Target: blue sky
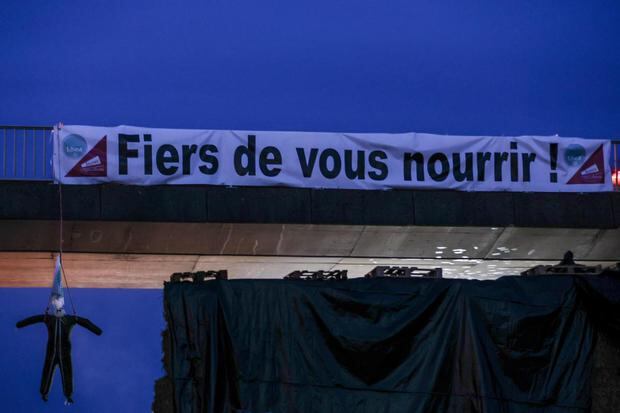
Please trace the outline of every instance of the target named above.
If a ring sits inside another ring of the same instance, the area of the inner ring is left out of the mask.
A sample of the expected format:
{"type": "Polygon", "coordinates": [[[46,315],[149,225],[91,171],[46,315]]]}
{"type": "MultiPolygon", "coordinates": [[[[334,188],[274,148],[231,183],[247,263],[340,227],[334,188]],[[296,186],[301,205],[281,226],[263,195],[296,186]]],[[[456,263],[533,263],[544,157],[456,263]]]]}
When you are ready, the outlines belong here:
{"type": "Polygon", "coordinates": [[[274,130],[422,132],[483,135],[552,134],[587,137],[617,137],[620,133],[620,6],[617,1],[416,1],[337,0],[289,1],[210,0],[177,2],[151,0],[88,2],[10,1],[0,9],[0,48],[2,52],[0,123],[21,124],[49,124],[56,122],[102,125],[130,124],[159,127],[274,130]]]}
{"type": "MultiPolygon", "coordinates": [[[[0,398],[3,412],[19,413],[76,411],[92,413],[123,412],[149,412],[153,398],[155,379],[164,375],[161,364],[162,351],[160,334],[164,327],[163,314],[163,290],[151,290],[74,289],[70,290],[78,315],[89,319],[103,330],[102,336],[96,336],[76,325],[72,332],[72,355],[74,375],[74,395],[75,405],[70,408],[65,407],[59,370],[56,372],[47,404],[40,399],[39,388],[47,338],[47,329],[41,322],[18,330],[15,326],[16,322],[29,316],[44,313],[50,294],[50,288],[12,289],[0,289],[0,299],[5,305],[5,310],[0,313],[0,334],[4,342],[0,347],[0,365],[2,369],[2,379],[0,387],[0,398]]],[[[71,307],[66,297],[69,313],[71,307]]]]}

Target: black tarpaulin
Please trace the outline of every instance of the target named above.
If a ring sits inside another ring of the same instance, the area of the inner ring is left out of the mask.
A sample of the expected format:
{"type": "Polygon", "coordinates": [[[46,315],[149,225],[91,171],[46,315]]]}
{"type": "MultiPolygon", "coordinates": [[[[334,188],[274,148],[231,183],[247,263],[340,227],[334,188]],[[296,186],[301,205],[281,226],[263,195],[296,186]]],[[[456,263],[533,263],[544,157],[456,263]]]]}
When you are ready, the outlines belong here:
{"type": "Polygon", "coordinates": [[[495,281],[443,279],[356,279],[345,281],[255,280],[210,281],[203,283],[166,283],[165,305],[170,335],[170,366],[176,412],[313,413],[452,412],[589,412],[591,401],[590,375],[597,328],[617,337],[620,330],[620,285],[614,277],[541,276],[537,277],[505,277],[495,281]]]}

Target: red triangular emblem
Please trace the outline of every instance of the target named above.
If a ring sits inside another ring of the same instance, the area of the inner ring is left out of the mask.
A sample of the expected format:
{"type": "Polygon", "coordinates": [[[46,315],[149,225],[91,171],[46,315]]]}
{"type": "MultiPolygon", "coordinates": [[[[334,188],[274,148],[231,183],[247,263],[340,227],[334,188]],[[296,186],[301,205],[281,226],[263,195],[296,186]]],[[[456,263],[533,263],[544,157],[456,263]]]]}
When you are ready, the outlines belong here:
{"type": "Polygon", "coordinates": [[[107,134],[87,153],[80,160],[66,175],[66,177],[107,177],[107,134]]]}
{"type": "Polygon", "coordinates": [[[596,149],[589,158],[579,169],[567,183],[568,184],[601,184],[605,183],[605,177],[603,145],[596,149]]]}

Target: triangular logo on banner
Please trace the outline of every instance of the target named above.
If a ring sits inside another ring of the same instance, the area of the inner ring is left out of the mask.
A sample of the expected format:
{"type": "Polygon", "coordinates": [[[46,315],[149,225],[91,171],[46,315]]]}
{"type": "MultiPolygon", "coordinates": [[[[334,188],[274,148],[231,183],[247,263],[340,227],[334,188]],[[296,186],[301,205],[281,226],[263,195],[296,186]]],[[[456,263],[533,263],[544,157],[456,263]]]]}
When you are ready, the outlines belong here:
{"type": "Polygon", "coordinates": [[[589,158],[579,169],[567,183],[568,184],[601,184],[605,183],[605,178],[604,171],[605,173],[604,161],[603,144],[596,150],[595,150],[589,158]]]}
{"type": "Polygon", "coordinates": [[[66,177],[107,177],[107,134],[87,153],[80,160],[66,175],[66,177]]]}

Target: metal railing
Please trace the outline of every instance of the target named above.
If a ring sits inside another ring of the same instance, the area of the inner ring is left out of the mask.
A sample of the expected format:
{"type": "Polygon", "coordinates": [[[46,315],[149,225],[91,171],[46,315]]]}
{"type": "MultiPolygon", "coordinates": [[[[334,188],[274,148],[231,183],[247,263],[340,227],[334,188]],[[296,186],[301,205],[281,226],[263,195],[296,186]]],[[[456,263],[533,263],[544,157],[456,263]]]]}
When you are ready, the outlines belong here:
{"type": "Polygon", "coordinates": [[[32,126],[16,126],[0,125],[0,180],[41,180],[48,181],[53,179],[52,163],[52,127],[32,126]]]}
{"type": "MultiPolygon", "coordinates": [[[[36,180],[49,181],[53,179],[52,160],[52,151],[53,147],[52,136],[52,127],[40,126],[18,126],[0,125],[0,180],[36,180]]],[[[620,140],[611,140],[612,151],[610,161],[613,175],[614,189],[620,192],[620,140]]]]}

